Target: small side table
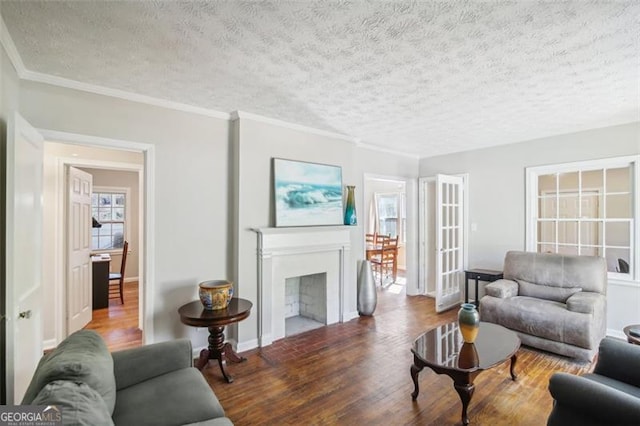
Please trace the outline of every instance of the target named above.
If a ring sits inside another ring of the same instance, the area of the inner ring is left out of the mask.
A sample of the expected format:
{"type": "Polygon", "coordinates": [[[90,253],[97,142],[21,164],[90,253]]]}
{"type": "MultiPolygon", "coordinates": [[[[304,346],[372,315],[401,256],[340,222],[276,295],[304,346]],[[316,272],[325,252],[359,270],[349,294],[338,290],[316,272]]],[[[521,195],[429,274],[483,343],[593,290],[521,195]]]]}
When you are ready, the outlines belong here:
{"type": "Polygon", "coordinates": [[[465,303],[469,303],[469,296],[468,285],[470,279],[475,279],[475,304],[476,308],[479,307],[480,303],[478,295],[478,285],[479,281],[492,282],[503,278],[503,272],[499,271],[483,269],[470,269],[465,271],[465,303]]]}
{"type": "Polygon", "coordinates": [[[233,383],[233,378],[225,372],[224,365],[225,360],[236,362],[246,361],[246,358],[239,356],[233,349],[230,343],[224,343],[224,326],[241,321],[249,316],[252,305],[250,301],[238,298],[233,298],[226,309],[216,310],[208,310],[204,309],[200,301],[196,301],[188,303],[180,307],[178,311],[181,322],[187,325],[197,327],[207,327],[210,334],[208,338],[209,346],[201,351],[196,366],[200,371],[208,364],[209,359],[217,359],[222,373],[228,383],[233,383]]]}
{"type": "Polygon", "coordinates": [[[633,324],[635,325],[631,325],[624,327],[623,331],[627,338],[628,342],[633,344],[640,345],[640,336],[635,336],[630,334],[630,329],[635,329],[640,330],[640,324],[633,324]]]}

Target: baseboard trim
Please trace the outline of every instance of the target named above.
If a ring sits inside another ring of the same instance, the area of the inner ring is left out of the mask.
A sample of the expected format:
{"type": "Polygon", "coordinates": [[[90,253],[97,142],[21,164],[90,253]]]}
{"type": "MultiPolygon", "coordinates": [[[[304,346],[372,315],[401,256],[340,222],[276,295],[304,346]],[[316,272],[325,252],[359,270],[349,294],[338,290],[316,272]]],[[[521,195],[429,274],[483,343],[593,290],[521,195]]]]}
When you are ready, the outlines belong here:
{"type": "Polygon", "coordinates": [[[139,277],[129,277],[124,279],[124,283],[137,282],[139,281],[139,277]]]}
{"type": "Polygon", "coordinates": [[[259,347],[258,340],[259,339],[250,339],[250,340],[234,344],[238,348],[235,350],[239,353],[254,349],[259,347]]]}
{"type": "Polygon", "coordinates": [[[49,350],[55,348],[58,344],[57,340],[54,338],[52,339],[48,339],[43,341],[43,350],[49,350]]]}

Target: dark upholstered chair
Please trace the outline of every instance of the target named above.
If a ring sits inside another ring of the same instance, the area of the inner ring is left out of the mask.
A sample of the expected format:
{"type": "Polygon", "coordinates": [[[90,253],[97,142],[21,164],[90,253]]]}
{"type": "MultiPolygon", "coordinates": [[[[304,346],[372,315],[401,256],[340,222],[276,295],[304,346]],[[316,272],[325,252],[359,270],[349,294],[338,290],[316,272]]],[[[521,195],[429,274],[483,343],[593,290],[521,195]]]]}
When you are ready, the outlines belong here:
{"type": "Polygon", "coordinates": [[[640,346],[631,344],[607,336],[600,343],[597,362],[593,373],[578,376],[565,373],[555,373],[550,379],[549,390],[555,401],[547,425],[551,426],[562,425],[640,425],[640,346]]]}

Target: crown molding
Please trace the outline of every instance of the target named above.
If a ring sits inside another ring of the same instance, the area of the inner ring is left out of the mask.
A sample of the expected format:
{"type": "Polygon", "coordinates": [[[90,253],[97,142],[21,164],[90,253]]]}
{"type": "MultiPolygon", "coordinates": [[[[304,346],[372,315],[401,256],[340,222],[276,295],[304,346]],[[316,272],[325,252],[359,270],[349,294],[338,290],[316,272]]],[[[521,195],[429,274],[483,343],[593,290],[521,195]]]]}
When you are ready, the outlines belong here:
{"type": "Polygon", "coordinates": [[[233,121],[240,119],[248,119],[269,124],[300,131],[317,135],[329,137],[346,141],[352,143],[356,144],[356,139],[352,137],[342,134],[297,124],[252,113],[237,110],[230,113],[230,118],[233,121]]]}
{"type": "Polygon", "coordinates": [[[154,106],[185,112],[226,120],[230,120],[230,115],[227,113],[196,106],[130,92],[81,82],[74,80],[42,73],[27,70],[21,78],[25,80],[87,92],[154,106]]]}
{"type": "Polygon", "coordinates": [[[406,153],[385,148],[375,145],[360,142],[358,139],[356,142],[356,147],[380,152],[408,158],[413,159],[419,160],[422,158],[419,154],[411,153],[406,153]]]}
{"type": "Polygon", "coordinates": [[[10,60],[14,67],[19,78],[22,78],[26,71],[26,69],[20,55],[17,50],[17,49],[0,13],[0,42],[4,48],[10,60]]]}

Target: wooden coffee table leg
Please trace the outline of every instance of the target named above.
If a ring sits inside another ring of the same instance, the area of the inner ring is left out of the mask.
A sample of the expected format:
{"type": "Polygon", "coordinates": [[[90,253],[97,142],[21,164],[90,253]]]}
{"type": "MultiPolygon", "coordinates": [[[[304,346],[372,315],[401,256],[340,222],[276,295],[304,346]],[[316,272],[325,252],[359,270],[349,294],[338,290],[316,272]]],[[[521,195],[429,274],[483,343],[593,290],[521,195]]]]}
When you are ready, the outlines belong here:
{"type": "Polygon", "coordinates": [[[468,406],[474,392],[475,388],[474,383],[468,383],[462,384],[454,383],[454,386],[460,397],[462,404],[462,422],[465,426],[469,424],[469,420],[467,412],[468,406]]]}
{"type": "Polygon", "coordinates": [[[510,372],[512,379],[513,380],[515,381],[517,377],[514,370],[517,359],[517,354],[514,354],[511,358],[510,372]]]}
{"type": "Polygon", "coordinates": [[[420,372],[425,367],[419,361],[414,359],[414,363],[411,367],[410,369],[411,375],[414,385],[414,391],[411,395],[413,400],[416,400],[419,393],[418,376],[420,372]]]}

